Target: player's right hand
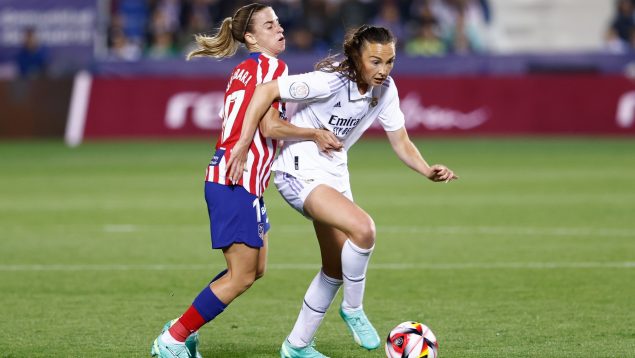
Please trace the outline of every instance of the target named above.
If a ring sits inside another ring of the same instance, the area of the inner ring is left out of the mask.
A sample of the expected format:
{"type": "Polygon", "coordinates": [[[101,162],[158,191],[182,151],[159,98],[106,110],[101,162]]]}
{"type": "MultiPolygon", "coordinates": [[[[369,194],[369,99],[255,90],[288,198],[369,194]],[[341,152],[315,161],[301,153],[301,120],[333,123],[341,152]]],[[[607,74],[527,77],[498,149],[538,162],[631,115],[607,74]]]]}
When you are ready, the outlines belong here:
{"type": "Polygon", "coordinates": [[[239,140],[232,149],[229,161],[227,163],[227,170],[226,175],[230,180],[232,184],[236,185],[242,177],[245,170],[245,166],[247,159],[247,152],[249,148],[249,144],[243,143],[239,140]]]}
{"type": "Polygon", "coordinates": [[[314,139],[313,140],[317,145],[320,151],[325,153],[328,155],[332,151],[339,151],[343,148],[343,144],[339,140],[332,132],[326,129],[317,129],[314,135],[314,139]]]}

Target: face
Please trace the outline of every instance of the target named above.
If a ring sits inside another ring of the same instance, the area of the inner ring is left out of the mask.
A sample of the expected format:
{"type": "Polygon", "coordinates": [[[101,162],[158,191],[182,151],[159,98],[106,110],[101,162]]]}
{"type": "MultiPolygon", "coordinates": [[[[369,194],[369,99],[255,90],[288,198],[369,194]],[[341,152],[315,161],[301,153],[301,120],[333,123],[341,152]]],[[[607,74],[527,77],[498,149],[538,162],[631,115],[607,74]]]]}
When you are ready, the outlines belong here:
{"type": "Polygon", "coordinates": [[[275,57],[284,51],[286,45],[283,33],[284,31],[280,24],[276,15],[272,8],[267,7],[254,14],[251,21],[252,25],[252,32],[248,32],[244,35],[250,50],[262,52],[275,57]]]}
{"type": "Polygon", "coordinates": [[[362,66],[361,67],[361,75],[363,82],[369,86],[377,86],[382,84],[388,76],[394,65],[395,59],[395,46],[393,42],[385,44],[377,43],[370,43],[366,42],[362,48],[361,57],[362,66]]]}

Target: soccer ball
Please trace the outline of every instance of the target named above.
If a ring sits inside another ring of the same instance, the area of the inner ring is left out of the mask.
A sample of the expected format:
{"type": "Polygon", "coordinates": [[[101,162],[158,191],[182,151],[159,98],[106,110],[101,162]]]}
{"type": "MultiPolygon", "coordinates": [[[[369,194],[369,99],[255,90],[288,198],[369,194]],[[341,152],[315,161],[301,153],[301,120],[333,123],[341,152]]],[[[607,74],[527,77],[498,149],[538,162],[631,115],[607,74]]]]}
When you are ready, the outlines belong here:
{"type": "Polygon", "coordinates": [[[385,350],[387,358],[438,358],[438,345],[435,334],[425,325],[421,323],[412,321],[408,321],[399,324],[389,332],[385,346],[385,350]]]}

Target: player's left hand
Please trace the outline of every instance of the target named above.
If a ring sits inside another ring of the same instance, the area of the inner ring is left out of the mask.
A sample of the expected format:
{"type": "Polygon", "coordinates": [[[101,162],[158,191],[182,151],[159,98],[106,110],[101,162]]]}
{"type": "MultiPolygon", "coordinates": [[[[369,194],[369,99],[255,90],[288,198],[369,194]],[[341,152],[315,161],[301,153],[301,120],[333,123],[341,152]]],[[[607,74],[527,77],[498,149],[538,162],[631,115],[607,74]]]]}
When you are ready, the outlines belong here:
{"type": "Polygon", "coordinates": [[[239,140],[232,149],[229,161],[227,163],[227,171],[226,175],[233,185],[237,184],[242,177],[247,159],[247,152],[249,148],[249,143],[241,143],[239,140]]]}
{"type": "Polygon", "coordinates": [[[459,178],[452,170],[447,167],[443,165],[437,164],[430,167],[431,171],[427,178],[435,182],[444,182],[446,183],[452,180],[455,180],[459,178]]]}

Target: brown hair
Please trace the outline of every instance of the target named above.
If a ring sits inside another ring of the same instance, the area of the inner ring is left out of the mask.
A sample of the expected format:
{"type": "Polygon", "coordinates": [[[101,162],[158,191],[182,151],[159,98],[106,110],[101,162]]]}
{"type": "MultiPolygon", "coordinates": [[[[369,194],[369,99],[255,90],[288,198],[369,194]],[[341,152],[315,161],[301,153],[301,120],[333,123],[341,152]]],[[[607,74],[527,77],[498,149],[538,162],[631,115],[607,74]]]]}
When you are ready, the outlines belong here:
{"type": "Polygon", "coordinates": [[[395,38],[388,28],[365,25],[358,28],[350,30],[346,34],[343,46],[344,59],[339,62],[338,55],[329,56],[319,61],[315,66],[316,70],[327,72],[338,72],[344,75],[351,80],[360,83],[361,81],[361,54],[365,42],[374,43],[386,44],[395,42],[395,38]]]}
{"type": "Polygon", "coordinates": [[[187,60],[197,56],[208,56],[216,58],[221,58],[230,57],[235,54],[241,43],[245,44],[245,33],[252,31],[252,27],[251,20],[256,13],[270,6],[257,3],[253,3],[239,8],[233,16],[225,18],[214,36],[208,36],[200,34],[195,35],[195,40],[198,46],[196,50],[191,51],[187,56],[187,60]]]}

